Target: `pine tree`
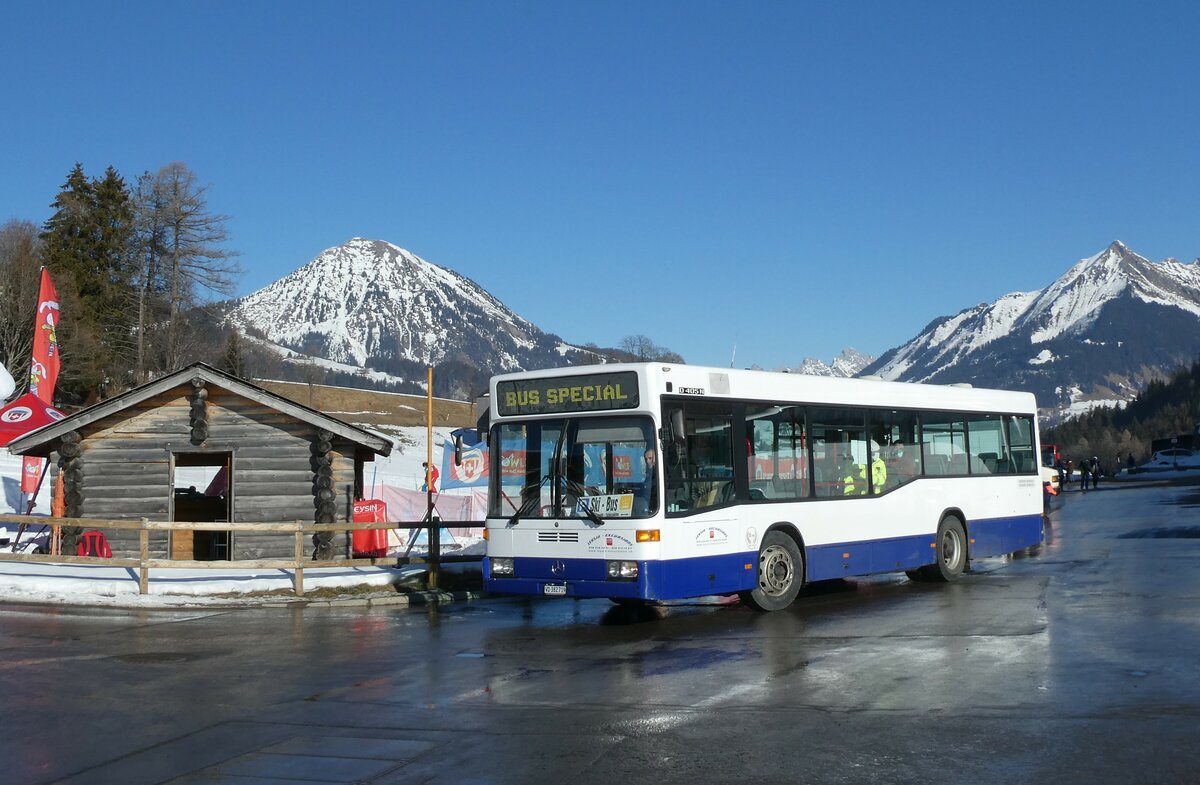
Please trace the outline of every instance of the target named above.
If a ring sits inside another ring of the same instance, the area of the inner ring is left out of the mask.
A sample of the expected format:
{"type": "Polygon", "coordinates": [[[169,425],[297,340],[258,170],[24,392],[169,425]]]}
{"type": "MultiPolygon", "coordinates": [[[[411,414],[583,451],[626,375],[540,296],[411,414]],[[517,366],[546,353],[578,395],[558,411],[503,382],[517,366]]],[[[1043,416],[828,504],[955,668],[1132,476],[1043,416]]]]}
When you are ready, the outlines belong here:
{"type": "Polygon", "coordinates": [[[242,347],[241,337],[237,328],[233,327],[229,333],[229,337],[217,365],[219,369],[239,378],[246,378],[246,370],[242,347]]]}
{"type": "Polygon", "coordinates": [[[107,382],[114,388],[125,385],[131,364],[129,289],[131,265],[132,214],[128,189],[116,170],[109,166],[103,179],[89,181],[80,163],[76,164],[53,203],[54,213],[44,224],[42,234],[46,264],[54,279],[63,306],[60,336],[64,365],[58,388],[64,398],[78,402],[98,393],[101,385],[107,382]]]}
{"type": "Polygon", "coordinates": [[[209,294],[232,295],[241,272],[233,258],[237,254],[221,246],[229,239],[225,226],[228,216],[210,213],[207,206],[206,187],[199,184],[194,173],[184,164],[175,162],[139,179],[137,207],[138,242],[140,277],[139,311],[142,315],[138,331],[143,371],[172,371],[192,360],[205,343],[195,316],[209,294]]]}
{"type": "Polygon", "coordinates": [[[35,225],[27,221],[12,220],[0,228],[0,362],[12,375],[19,385],[28,377],[40,275],[41,242],[35,225]]]}

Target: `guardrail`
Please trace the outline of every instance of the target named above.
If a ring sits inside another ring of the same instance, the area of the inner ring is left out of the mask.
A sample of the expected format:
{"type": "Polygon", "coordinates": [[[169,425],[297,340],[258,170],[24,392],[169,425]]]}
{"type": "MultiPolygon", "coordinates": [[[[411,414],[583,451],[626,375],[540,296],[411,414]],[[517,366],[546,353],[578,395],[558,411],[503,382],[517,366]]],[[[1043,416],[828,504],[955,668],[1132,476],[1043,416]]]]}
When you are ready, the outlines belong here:
{"type": "MultiPolygon", "coordinates": [[[[111,529],[139,531],[139,557],[132,558],[37,554],[0,553],[0,561],[102,564],[106,566],[135,568],[139,572],[139,594],[148,594],[149,569],[294,569],[293,588],[298,597],[304,593],[303,574],[305,569],[407,563],[420,561],[403,557],[346,558],[327,560],[306,559],[305,554],[305,536],[321,532],[346,532],[387,529],[478,528],[482,522],[435,520],[433,526],[427,521],[415,522],[346,523],[320,524],[302,521],[282,522],[205,522],[102,519],[15,515],[0,515],[0,523],[13,523],[26,525],[26,535],[32,527],[79,527],[86,531],[111,529]],[[149,557],[149,536],[152,531],[245,531],[257,533],[291,534],[294,539],[294,556],[290,559],[270,559],[205,561],[153,558],[149,557]]],[[[430,538],[429,581],[430,589],[437,589],[438,563],[445,560],[437,546],[439,538],[436,533],[430,538]]]]}

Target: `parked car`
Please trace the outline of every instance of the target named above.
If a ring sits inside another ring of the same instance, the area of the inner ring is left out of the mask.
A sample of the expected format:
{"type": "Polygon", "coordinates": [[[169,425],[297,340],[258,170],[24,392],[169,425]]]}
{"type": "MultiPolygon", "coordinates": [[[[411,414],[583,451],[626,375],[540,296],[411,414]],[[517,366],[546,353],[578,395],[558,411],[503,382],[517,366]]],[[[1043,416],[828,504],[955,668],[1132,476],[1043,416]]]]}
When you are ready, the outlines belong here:
{"type": "Polygon", "coordinates": [[[1153,453],[1149,461],[1136,468],[1140,471],[1162,471],[1176,469],[1191,469],[1200,468],[1200,454],[1188,448],[1170,448],[1153,453]]]}

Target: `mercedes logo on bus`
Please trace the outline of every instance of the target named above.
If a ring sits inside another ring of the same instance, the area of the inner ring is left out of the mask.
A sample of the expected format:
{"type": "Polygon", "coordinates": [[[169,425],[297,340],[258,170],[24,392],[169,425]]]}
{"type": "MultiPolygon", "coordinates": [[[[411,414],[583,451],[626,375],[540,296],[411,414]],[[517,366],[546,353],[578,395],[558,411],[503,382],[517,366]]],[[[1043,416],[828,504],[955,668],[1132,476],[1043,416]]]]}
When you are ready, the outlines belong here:
{"type": "Polygon", "coordinates": [[[550,570],[553,575],[558,576],[565,574],[565,563],[561,560],[555,559],[550,565],[550,570]]]}

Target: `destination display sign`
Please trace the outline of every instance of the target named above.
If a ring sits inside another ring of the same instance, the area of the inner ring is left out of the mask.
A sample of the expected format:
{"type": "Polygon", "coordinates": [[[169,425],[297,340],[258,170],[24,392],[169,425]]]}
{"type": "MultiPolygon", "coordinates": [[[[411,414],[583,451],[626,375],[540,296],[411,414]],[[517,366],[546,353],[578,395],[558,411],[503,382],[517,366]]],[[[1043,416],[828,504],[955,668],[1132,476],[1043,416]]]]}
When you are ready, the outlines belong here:
{"type": "Polygon", "coordinates": [[[637,374],[631,371],[534,379],[506,380],[497,383],[497,412],[502,416],[614,410],[636,408],[639,404],[639,396],[637,374]]]}

